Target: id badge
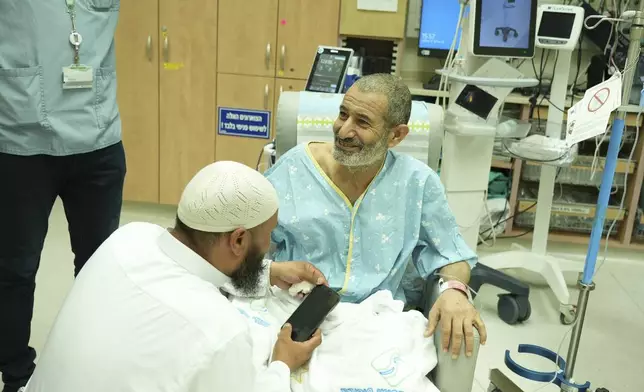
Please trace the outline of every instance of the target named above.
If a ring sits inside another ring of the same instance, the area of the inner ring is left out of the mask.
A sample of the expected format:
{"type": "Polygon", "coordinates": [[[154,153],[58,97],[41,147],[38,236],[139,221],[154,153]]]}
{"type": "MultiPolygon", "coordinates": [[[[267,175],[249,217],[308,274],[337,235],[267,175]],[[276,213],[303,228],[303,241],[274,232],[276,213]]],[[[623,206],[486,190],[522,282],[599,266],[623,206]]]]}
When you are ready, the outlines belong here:
{"type": "Polygon", "coordinates": [[[93,88],[93,80],[94,78],[93,69],[91,66],[79,65],[72,65],[67,67],[63,67],[63,89],[89,89],[93,88]]]}

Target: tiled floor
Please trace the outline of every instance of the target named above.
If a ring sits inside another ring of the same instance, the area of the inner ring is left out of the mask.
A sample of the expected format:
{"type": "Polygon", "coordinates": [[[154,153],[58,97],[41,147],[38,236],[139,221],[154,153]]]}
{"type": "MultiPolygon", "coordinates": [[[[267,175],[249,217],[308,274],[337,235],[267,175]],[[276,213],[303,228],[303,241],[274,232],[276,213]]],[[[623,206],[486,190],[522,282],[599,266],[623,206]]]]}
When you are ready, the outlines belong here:
{"type": "MultiPolygon", "coordinates": [[[[638,392],[644,389],[640,376],[644,366],[644,253],[610,249],[609,259],[596,278],[597,289],[592,293],[578,360],[576,378],[581,381],[590,380],[594,386],[604,386],[612,392],[638,392]]],[[[530,343],[544,346],[554,350],[561,345],[560,353],[565,356],[568,340],[564,338],[570,328],[559,324],[559,315],[554,297],[548,289],[537,284],[531,293],[532,316],[525,324],[517,326],[505,325],[496,315],[496,289],[484,285],[479,297],[489,336],[488,343],[480,352],[473,391],[478,392],[486,391],[489,385],[488,376],[490,368],[506,369],[503,362],[505,349],[515,351],[519,343],[530,343]]],[[[50,226],[37,283],[36,304],[33,324],[32,345],[38,350],[42,347],[59,308],[72,282],[72,259],[63,211],[58,204],[50,218],[50,226]]],[[[122,223],[133,221],[148,221],[167,226],[173,225],[174,208],[127,204],[124,208],[122,223]]],[[[569,258],[583,260],[584,248],[553,243],[550,248],[553,253],[564,253],[569,258]]],[[[553,365],[546,361],[513,354],[521,363],[536,370],[553,371],[553,365]]],[[[531,392],[541,388],[540,384],[513,377],[514,381],[527,392],[531,392]]],[[[479,249],[480,253],[500,250],[509,246],[509,242],[499,242],[494,249],[479,249]]],[[[559,391],[556,387],[548,386],[540,391],[559,391]]],[[[576,276],[571,276],[571,284],[576,276]]]]}

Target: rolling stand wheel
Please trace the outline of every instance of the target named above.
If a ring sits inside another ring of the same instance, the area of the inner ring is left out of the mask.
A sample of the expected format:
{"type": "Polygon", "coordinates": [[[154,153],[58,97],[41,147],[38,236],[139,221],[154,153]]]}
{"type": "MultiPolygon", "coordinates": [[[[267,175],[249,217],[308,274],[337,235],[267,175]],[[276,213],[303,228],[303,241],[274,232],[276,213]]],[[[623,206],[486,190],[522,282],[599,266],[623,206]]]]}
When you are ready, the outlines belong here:
{"type": "Polygon", "coordinates": [[[520,296],[513,294],[500,294],[497,306],[497,311],[500,318],[509,325],[513,325],[524,322],[529,319],[531,312],[531,307],[527,296],[520,296]]]}
{"type": "Polygon", "coordinates": [[[560,322],[564,325],[570,325],[574,323],[576,319],[576,306],[574,305],[563,305],[560,309],[560,322]]]}

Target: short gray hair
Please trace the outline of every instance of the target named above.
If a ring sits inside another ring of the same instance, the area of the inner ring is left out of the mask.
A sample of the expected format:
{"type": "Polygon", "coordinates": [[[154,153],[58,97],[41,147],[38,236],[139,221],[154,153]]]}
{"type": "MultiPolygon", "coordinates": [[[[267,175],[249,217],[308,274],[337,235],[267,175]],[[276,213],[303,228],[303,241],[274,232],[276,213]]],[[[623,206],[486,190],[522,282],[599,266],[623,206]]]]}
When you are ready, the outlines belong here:
{"type": "Polygon", "coordinates": [[[385,116],[385,121],[389,127],[394,127],[402,124],[407,125],[410,119],[412,102],[410,90],[402,80],[402,79],[394,75],[388,74],[380,73],[365,76],[357,80],[352,87],[354,86],[360,91],[366,93],[376,93],[385,95],[388,103],[388,110],[385,116]]]}

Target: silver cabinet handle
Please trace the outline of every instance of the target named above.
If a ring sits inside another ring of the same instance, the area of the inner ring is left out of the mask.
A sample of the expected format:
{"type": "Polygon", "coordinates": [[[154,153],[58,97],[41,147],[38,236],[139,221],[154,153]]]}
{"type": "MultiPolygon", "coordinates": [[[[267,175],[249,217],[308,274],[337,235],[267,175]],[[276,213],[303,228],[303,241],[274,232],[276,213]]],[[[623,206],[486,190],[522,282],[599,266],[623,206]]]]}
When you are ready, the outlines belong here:
{"type": "Polygon", "coordinates": [[[270,69],[271,48],[271,44],[269,42],[266,47],[265,62],[266,68],[267,70],[270,69]]]}
{"type": "Polygon", "coordinates": [[[280,97],[283,92],[283,86],[280,86],[280,97]]]}
{"type": "Polygon", "coordinates": [[[147,39],[146,48],[146,54],[149,61],[152,61],[152,37],[149,35],[147,39]]]}
{"type": "Polygon", "coordinates": [[[165,35],[164,40],[164,44],[163,48],[164,52],[164,62],[168,63],[169,61],[169,40],[168,35],[165,35]]]}
{"type": "Polygon", "coordinates": [[[285,45],[282,45],[281,50],[280,65],[280,69],[283,71],[285,71],[285,65],[286,49],[285,45]]]}
{"type": "Polygon", "coordinates": [[[268,84],[265,85],[264,94],[264,109],[268,110],[269,92],[269,88],[268,84]]]}

